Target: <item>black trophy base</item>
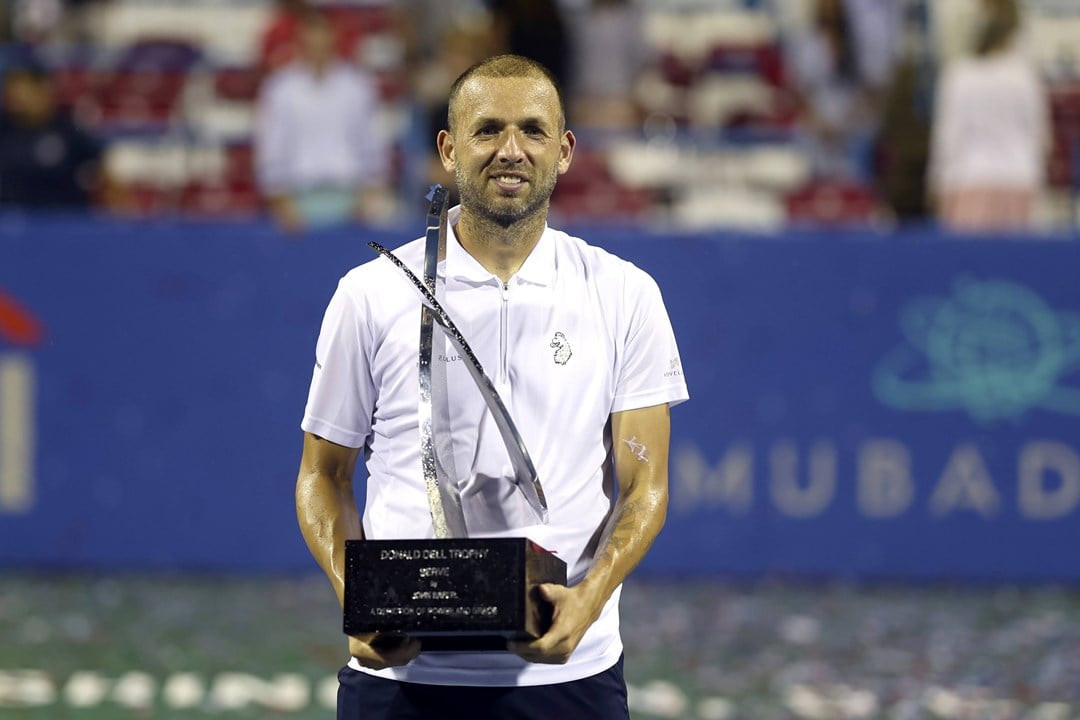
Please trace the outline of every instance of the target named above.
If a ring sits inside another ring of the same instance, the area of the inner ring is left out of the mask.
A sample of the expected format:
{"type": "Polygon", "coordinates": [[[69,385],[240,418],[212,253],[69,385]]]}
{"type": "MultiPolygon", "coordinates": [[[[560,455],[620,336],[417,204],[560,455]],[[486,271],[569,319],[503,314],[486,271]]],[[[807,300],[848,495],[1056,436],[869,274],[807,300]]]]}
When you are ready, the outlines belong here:
{"type": "Polygon", "coordinates": [[[465,538],[413,540],[347,540],[343,631],[349,635],[377,632],[420,638],[423,651],[505,651],[508,638],[525,640],[541,636],[551,624],[551,606],[539,596],[538,585],[544,583],[566,584],[566,563],[526,538],[465,538]]]}

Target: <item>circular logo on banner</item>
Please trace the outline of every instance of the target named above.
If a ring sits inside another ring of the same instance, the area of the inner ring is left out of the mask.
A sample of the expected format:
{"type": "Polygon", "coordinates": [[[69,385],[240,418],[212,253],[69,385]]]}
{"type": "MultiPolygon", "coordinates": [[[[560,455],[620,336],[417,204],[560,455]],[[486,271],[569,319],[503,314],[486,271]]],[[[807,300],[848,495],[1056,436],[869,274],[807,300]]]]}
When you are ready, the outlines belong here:
{"type": "Polygon", "coordinates": [[[926,297],[912,300],[901,309],[900,322],[906,342],[888,353],[879,363],[872,379],[874,393],[882,403],[897,410],[916,411],[966,410],[977,423],[1016,418],[1033,408],[1037,408],[1080,416],[1080,387],[1067,385],[1068,376],[1080,369],[1080,315],[1053,310],[1035,291],[1011,281],[962,278],[956,281],[951,298],[926,297]]]}

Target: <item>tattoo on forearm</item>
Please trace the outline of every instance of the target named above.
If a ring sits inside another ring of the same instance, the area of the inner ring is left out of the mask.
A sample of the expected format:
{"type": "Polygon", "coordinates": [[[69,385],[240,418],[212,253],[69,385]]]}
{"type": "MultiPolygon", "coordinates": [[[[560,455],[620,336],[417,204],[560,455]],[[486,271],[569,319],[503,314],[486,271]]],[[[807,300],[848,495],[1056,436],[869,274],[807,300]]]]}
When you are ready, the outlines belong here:
{"type": "Polygon", "coordinates": [[[641,462],[648,462],[647,451],[647,447],[642,443],[637,440],[636,436],[634,436],[629,439],[623,441],[628,447],[633,455],[641,462]]]}
{"type": "Polygon", "coordinates": [[[622,552],[631,542],[637,522],[637,503],[629,502],[620,508],[618,515],[612,518],[608,530],[605,534],[601,544],[599,557],[608,562],[613,561],[615,553],[622,552]]]}

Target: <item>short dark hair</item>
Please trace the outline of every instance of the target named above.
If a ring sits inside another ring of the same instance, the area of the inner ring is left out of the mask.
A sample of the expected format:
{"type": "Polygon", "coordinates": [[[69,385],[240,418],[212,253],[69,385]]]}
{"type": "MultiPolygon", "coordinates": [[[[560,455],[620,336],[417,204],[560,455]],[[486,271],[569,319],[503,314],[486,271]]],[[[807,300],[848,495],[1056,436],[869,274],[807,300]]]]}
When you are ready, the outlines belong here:
{"type": "Polygon", "coordinates": [[[454,121],[454,108],[461,88],[467,81],[475,77],[500,78],[526,78],[543,79],[550,83],[555,90],[558,97],[561,123],[565,126],[566,106],[563,90],[553,73],[540,62],[520,55],[504,54],[490,57],[473,64],[456,79],[449,90],[447,114],[448,127],[452,132],[454,121]]]}
{"type": "Polygon", "coordinates": [[[1016,0],[985,0],[984,5],[987,15],[986,22],[975,41],[975,55],[984,56],[1001,49],[1006,46],[1019,28],[1020,22],[1020,9],[1017,4],[1016,0]]]}

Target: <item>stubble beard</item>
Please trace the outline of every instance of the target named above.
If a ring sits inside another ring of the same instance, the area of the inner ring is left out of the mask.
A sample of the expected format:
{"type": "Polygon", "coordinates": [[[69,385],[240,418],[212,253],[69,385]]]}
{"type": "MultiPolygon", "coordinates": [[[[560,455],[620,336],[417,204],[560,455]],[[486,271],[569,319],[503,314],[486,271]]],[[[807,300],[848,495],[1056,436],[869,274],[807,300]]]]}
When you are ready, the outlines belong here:
{"type": "Polygon", "coordinates": [[[463,168],[459,166],[455,170],[455,179],[459,192],[462,208],[505,229],[519,223],[533,218],[547,206],[556,184],[558,173],[557,167],[553,167],[549,176],[536,178],[536,185],[530,180],[531,192],[521,207],[497,202],[485,197],[484,188],[489,180],[483,179],[484,186],[479,186],[466,175],[463,168]]]}

